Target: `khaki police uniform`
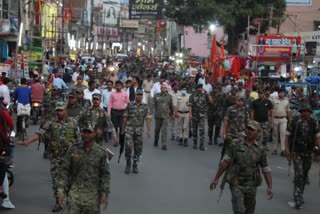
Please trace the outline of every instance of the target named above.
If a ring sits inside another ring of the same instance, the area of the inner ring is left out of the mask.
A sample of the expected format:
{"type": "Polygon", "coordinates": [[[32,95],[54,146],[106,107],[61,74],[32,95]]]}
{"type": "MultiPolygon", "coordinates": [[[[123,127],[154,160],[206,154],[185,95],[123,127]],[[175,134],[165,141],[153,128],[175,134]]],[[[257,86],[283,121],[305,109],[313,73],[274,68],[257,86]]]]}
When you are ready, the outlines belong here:
{"type": "Polygon", "coordinates": [[[176,110],[178,115],[177,124],[178,122],[177,128],[178,134],[177,132],[178,137],[186,140],[188,138],[189,134],[189,102],[190,94],[182,95],[181,94],[177,97],[176,102],[175,104],[174,102],[174,106],[176,106],[176,110]]]}

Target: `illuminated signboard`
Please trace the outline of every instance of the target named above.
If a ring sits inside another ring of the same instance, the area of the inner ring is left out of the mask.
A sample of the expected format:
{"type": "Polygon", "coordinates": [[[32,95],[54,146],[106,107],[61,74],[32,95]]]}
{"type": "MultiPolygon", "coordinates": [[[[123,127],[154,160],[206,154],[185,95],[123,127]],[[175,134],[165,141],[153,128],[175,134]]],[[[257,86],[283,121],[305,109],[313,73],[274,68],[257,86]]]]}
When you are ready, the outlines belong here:
{"type": "Polygon", "coordinates": [[[163,0],[129,0],[129,18],[132,19],[141,19],[146,18],[161,19],[163,14],[162,15],[162,11],[164,6],[163,0]]]}

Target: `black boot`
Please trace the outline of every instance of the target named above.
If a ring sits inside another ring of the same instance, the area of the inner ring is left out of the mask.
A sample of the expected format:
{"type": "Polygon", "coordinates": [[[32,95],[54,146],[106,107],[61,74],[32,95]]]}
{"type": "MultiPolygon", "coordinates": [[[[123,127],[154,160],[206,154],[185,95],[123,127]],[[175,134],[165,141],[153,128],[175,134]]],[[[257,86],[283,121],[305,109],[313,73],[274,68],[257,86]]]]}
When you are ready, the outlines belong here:
{"type": "Polygon", "coordinates": [[[131,170],[131,160],[129,159],[127,159],[127,164],[125,170],[125,174],[129,174],[131,170]]]}
{"type": "Polygon", "coordinates": [[[183,145],[183,138],[180,138],[179,141],[179,145],[183,145]]]}
{"type": "Polygon", "coordinates": [[[52,212],[60,212],[63,208],[60,206],[58,198],[56,198],[56,203],[52,210],[52,212]]]}
{"type": "Polygon", "coordinates": [[[215,134],[214,140],[214,144],[217,145],[218,143],[218,139],[217,141],[218,136],[216,135],[215,134]]]}
{"type": "Polygon", "coordinates": [[[212,136],[210,136],[209,139],[208,145],[212,145],[213,144],[212,141],[212,136]]]}
{"type": "Polygon", "coordinates": [[[184,147],[187,147],[188,145],[188,139],[186,137],[184,140],[184,147]]]}
{"type": "Polygon", "coordinates": [[[133,163],[133,167],[132,172],[136,174],[138,174],[139,173],[137,165],[137,163],[135,160],[133,163]]]}
{"type": "Polygon", "coordinates": [[[156,139],[154,142],[154,147],[158,147],[158,141],[156,139]]]}

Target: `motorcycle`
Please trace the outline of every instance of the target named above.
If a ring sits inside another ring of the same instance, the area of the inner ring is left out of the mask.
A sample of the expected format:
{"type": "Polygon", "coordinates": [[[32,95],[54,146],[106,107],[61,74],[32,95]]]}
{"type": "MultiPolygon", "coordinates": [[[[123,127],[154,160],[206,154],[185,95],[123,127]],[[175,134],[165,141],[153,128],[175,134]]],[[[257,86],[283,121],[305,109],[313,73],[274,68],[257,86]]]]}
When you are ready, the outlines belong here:
{"type": "Polygon", "coordinates": [[[32,106],[31,110],[32,114],[31,115],[31,120],[32,120],[34,125],[36,125],[39,119],[40,115],[41,102],[39,101],[32,101],[32,106]]]}

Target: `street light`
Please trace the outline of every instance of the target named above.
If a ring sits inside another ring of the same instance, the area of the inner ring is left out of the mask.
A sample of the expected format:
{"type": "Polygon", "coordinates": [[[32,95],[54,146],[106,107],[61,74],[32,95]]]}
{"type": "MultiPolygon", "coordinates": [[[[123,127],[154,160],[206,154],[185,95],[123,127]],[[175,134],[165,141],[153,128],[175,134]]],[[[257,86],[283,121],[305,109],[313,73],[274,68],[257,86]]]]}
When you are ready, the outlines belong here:
{"type": "Polygon", "coordinates": [[[216,25],[214,24],[210,24],[209,29],[211,33],[216,29],[216,25]]]}

